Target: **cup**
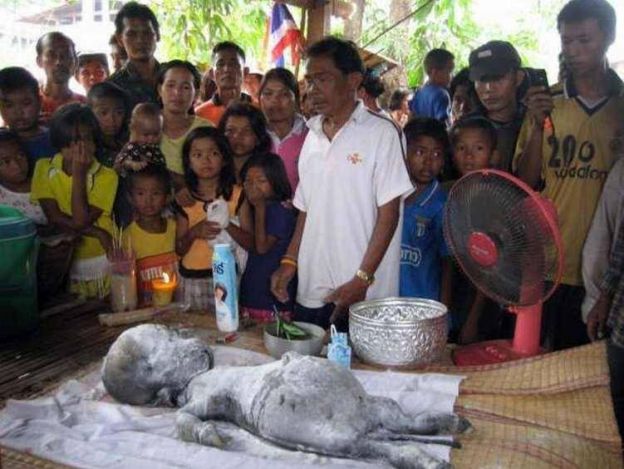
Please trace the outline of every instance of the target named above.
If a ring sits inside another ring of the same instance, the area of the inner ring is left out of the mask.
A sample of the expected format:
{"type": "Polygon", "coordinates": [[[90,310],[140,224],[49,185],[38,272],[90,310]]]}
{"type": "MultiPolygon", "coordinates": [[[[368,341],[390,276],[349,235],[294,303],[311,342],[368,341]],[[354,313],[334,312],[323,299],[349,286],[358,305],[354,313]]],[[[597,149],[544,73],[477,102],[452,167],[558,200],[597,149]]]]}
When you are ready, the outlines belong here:
{"type": "Polygon", "coordinates": [[[137,289],[135,260],[133,256],[115,256],[109,259],[111,274],[111,291],[110,295],[111,301],[111,308],[113,312],[131,311],[137,308],[137,289]]]}
{"type": "Polygon", "coordinates": [[[175,276],[163,273],[163,277],[152,280],[152,300],[153,306],[165,306],[171,303],[174,292],[177,284],[175,276]]]}

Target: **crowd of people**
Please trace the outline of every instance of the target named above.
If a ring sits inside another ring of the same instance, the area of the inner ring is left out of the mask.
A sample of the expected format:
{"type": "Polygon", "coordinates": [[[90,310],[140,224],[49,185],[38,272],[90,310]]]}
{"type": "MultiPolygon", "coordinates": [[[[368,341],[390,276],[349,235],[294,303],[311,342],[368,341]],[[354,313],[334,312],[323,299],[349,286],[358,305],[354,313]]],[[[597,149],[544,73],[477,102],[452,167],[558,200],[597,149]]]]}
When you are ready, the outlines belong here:
{"type": "MultiPolygon", "coordinates": [[[[363,299],[401,296],[437,299],[449,307],[449,338],[459,344],[510,336],[513,318],[477,290],[453,261],[443,235],[442,219],[448,191],[457,179],[474,170],[494,168],[511,173],[554,202],[566,256],[562,282],[544,306],[543,345],[555,350],[583,344],[609,333],[608,351],[615,389],[624,390],[624,278],[621,273],[624,254],[622,136],[624,132],[624,83],[608,65],[606,52],[615,39],[616,13],[606,0],[570,0],[561,10],[555,23],[561,37],[560,82],[550,87],[542,71],[526,67],[512,43],[495,39],[471,51],[466,68],[455,73],[455,56],[445,49],[433,49],[423,60],[428,82],[414,91],[393,89],[386,107],[379,102],[386,89],[376,71],[365,69],[354,43],[330,36],[307,46],[304,80],[300,83],[285,67],[263,73],[247,73],[245,50],[231,41],[220,42],[212,48],[211,67],[202,75],[194,65],[181,59],[160,63],[153,57],[160,36],[159,21],[147,6],[129,1],[116,16],[109,61],[106,54],[77,54],[73,40],[59,32],[46,33],[36,44],[36,63],[46,74],[42,85],[23,67],[0,69],[0,114],[6,127],[0,130],[0,203],[18,208],[47,234],[62,235],[73,246],[68,281],[70,291],[85,297],[106,295],[110,280],[104,273],[116,242],[112,233],[122,232],[121,243],[133,251],[137,262],[141,303],[150,304],[150,279],[174,268],[179,277],[178,297],[196,309],[213,308],[212,257],[214,241],[226,239],[236,248],[241,277],[240,302],[244,314],[259,321],[271,319],[275,308],[299,320],[345,327],[348,306],[363,299]],[[72,76],[84,87],[85,95],[74,94],[69,85],[72,76]],[[224,224],[210,217],[212,209],[227,211],[224,224]]],[[[614,402],[622,415],[621,396],[614,402]]]]}

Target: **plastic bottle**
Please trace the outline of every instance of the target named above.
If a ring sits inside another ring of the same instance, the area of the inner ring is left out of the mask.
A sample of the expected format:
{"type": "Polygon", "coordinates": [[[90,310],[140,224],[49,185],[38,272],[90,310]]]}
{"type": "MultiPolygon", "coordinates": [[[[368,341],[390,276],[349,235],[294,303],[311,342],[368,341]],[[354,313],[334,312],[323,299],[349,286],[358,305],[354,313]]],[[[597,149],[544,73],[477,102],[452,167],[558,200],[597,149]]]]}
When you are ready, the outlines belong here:
{"type": "Polygon", "coordinates": [[[217,327],[221,332],[232,332],[238,330],[239,318],[236,268],[236,264],[232,249],[230,244],[215,244],[213,254],[213,278],[215,302],[215,307],[217,327]]]}
{"type": "Polygon", "coordinates": [[[348,335],[345,333],[338,333],[333,323],[331,326],[331,341],[328,347],[327,359],[349,369],[351,364],[351,355],[352,353],[351,348],[348,343],[348,335]]]}

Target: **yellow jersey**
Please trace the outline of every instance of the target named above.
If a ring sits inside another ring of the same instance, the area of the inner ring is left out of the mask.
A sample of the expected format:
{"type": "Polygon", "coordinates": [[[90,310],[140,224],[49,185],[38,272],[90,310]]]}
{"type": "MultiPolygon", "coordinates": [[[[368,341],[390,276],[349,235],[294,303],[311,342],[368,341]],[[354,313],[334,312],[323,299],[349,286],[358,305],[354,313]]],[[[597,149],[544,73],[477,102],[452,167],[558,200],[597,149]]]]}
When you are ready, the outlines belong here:
{"type": "MultiPolygon", "coordinates": [[[[51,158],[40,159],[36,164],[31,185],[31,200],[37,203],[44,199],[52,199],[56,201],[61,211],[68,216],[72,215],[71,201],[72,185],[72,176],[65,173],[62,167],[63,156],[59,153],[51,158]]],[[[100,217],[95,221],[94,226],[101,228],[112,234],[113,223],[111,215],[118,184],[118,177],[115,171],[94,161],[88,171],[87,176],[87,204],[102,210],[100,217]]],[[[75,259],[87,259],[104,255],[105,251],[98,239],[83,235],[74,253],[75,259]]]]}
{"type": "MultiPolygon", "coordinates": [[[[180,262],[183,275],[190,277],[196,276],[201,277],[208,275],[208,271],[212,270],[212,262],[213,248],[207,239],[195,239],[192,244],[189,250],[182,258],[180,262]]],[[[203,221],[207,220],[206,207],[209,202],[200,199],[196,199],[195,203],[188,207],[180,207],[180,214],[188,220],[188,229],[203,221]]],[[[239,201],[242,191],[240,185],[234,185],[232,195],[228,201],[228,207],[230,218],[235,216],[239,201]]]]}
{"type": "Polygon", "coordinates": [[[144,230],[134,220],[123,232],[123,245],[128,248],[133,250],[137,260],[156,255],[175,252],[176,224],[175,220],[171,218],[166,218],[166,230],[162,233],[151,233],[144,230]]]}
{"type": "MultiPolygon", "coordinates": [[[[609,70],[609,91],[606,97],[595,103],[587,103],[578,93],[570,79],[551,88],[554,104],[551,116],[554,129],[546,121],[542,150],[542,168],[541,175],[544,185],[542,194],[553,202],[557,209],[564,250],[564,267],[562,283],[570,285],[582,285],[581,265],[582,249],[591,224],[596,207],[608,174],[616,159],[615,145],[618,132],[624,128],[624,85],[615,72],[609,70]]],[[[526,117],[520,132],[514,159],[514,171],[519,156],[523,151],[528,140],[529,121],[526,117]]]]}

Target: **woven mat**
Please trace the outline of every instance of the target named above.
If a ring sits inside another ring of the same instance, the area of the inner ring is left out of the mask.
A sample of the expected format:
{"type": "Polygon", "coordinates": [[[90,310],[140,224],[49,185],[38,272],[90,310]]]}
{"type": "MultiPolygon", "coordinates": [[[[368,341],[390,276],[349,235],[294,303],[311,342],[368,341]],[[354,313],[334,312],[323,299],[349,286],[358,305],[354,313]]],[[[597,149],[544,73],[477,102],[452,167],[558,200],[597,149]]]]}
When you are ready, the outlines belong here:
{"type": "Polygon", "coordinates": [[[0,447],[0,468],[5,469],[65,469],[70,467],[63,465],[48,460],[42,459],[30,454],[20,452],[1,446],[0,447]]]}
{"type": "Polygon", "coordinates": [[[460,373],[468,377],[462,383],[459,391],[463,394],[478,393],[516,395],[551,394],[598,386],[608,386],[609,381],[605,342],[601,341],[584,346],[516,361],[501,364],[460,368],[452,367],[428,367],[426,371],[435,371],[445,373],[460,373]]]}
{"type": "Polygon", "coordinates": [[[622,467],[622,460],[620,454],[612,448],[608,448],[573,435],[542,428],[511,423],[501,423],[470,416],[471,421],[477,430],[462,438],[463,447],[459,449],[452,449],[451,460],[455,468],[528,468],[532,469],[573,468],[613,469],[622,467]]]}

